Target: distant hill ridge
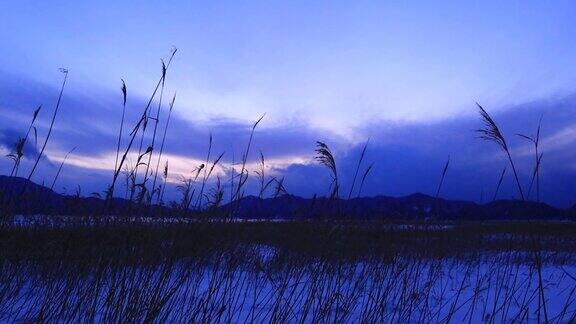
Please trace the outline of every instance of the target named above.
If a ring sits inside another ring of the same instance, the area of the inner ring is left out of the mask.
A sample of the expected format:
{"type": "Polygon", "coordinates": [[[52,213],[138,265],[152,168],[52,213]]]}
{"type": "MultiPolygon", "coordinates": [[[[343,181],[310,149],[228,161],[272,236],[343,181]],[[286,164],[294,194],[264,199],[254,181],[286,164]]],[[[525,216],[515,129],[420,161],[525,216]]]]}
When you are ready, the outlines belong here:
{"type": "MultiPolygon", "coordinates": [[[[355,198],[349,200],[321,198],[306,198],[290,195],[285,195],[274,198],[261,198],[253,196],[246,196],[238,201],[221,206],[220,211],[234,211],[233,217],[243,219],[287,219],[333,217],[348,218],[425,219],[433,218],[455,220],[576,220],[576,208],[560,209],[539,202],[512,200],[499,200],[484,204],[467,201],[442,199],[419,193],[401,197],[380,196],[355,198]]],[[[12,201],[11,212],[22,214],[38,214],[95,215],[102,212],[107,207],[114,212],[132,204],[128,201],[117,197],[111,203],[97,197],[82,197],[58,194],[46,187],[19,177],[0,176],[0,202],[12,201]],[[16,199],[22,195],[23,199],[16,199]]],[[[164,214],[171,214],[176,211],[167,207],[154,207],[162,210],[164,214]]]]}
{"type": "Polygon", "coordinates": [[[252,196],[245,197],[238,203],[236,218],[261,218],[276,219],[291,218],[340,217],[404,219],[421,219],[434,218],[456,220],[538,220],[542,219],[565,220],[576,219],[574,209],[559,209],[546,204],[529,201],[509,200],[499,200],[485,204],[479,204],[468,201],[437,199],[431,196],[420,193],[416,193],[407,196],[399,197],[380,196],[356,198],[348,200],[332,200],[325,198],[310,199],[288,195],[275,198],[267,198],[263,199],[252,196]]]}

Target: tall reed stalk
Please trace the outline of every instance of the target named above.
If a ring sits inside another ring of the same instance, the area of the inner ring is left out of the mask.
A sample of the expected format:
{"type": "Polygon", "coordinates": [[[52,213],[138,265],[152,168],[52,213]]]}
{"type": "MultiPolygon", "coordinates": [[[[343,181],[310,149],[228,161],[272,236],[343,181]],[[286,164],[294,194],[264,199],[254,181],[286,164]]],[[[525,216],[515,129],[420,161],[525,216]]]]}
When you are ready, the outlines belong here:
{"type": "Polygon", "coordinates": [[[260,157],[259,170],[254,171],[256,174],[258,178],[259,186],[258,197],[262,199],[263,198],[266,191],[272,183],[277,180],[273,177],[269,177],[271,178],[267,181],[266,180],[266,173],[265,168],[266,170],[264,154],[260,150],[260,157]]]}
{"type": "Polygon", "coordinates": [[[69,151],[67,153],[64,158],[61,162],[58,169],[53,181],[51,185],[50,190],[53,190],[60,174],[66,161],[68,157],[76,148],[76,146],[69,151]]]}
{"type": "Polygon", "coordinates": [[[159,193],[158,202],[156,202],[160,205],[163,205],[163,198],[165,191],[165,190],[167,183],[168,173],[169,167],[169,163],[167,159],[164,166],[163,177],[163,182],[162,187],[159,193]]]}
{"type": "Polygon", "coordinates": [[[206,182],[210,178],[216,167],[219,164],[225,153],[226,152],[222,152],[212,163],[212,164],[208,172],[206,178],[206,182]]]}
{"type": "Polygon", "coordinates": [[[10,174],[11,177],[17,174],[19,164],[24,154],[24,146],[26,141],[25,138],[20,137],[16,142],[14,145],[14,151],[6,156],[8,157],[8,158],[13,160],[14,162],[11,173],[10,174]]]}
{"type": "MultiPolygon", "coordinates": [[[[153,119],[155,123],[154,124],[151,145],[154,149],[156,136],[158,126],[162,104],[164,90],[165,86],[166,74],[166,66],[163,60],[162,62],[162,75],[163,75],[160,93],[158,105],[156,115],[153,119]]],[[[148,162],[146,166],[143,183],[146,183],[149,174],[148,173],[150,169],[151,159],[153,158],[151,153],[148,158],[148,162]]],[[[154,188],[153,186],[152,191],[153,193],[154,188]]]]}
{"type": "Polygon", "coordinates": [[[246,170],[246,166],[253,138],[255,130],[259,124],[266,115],[262,115],[253,125],[251,131],[248,143],[244,154],[242,158],[242,164],[241,169],[239,174],[239,178],[237,186],[235,190],[234,199],[239,200],[242,195],[242,190],[248,178],[248,171],[246,170]]]}
{"type": "Polygon", "coordinates": [[[51,121],[48,132],[45,139],[41,149],[28,176],[26,180],[30,180],[34,173],[40,160],[43,155],[52,132],[58,112],[60,106],[61,100],[67,79],[68,74],[68,70],[64,69],[60,69],[64,76],[61,88],[58,97],[56,105],[51,121]]]}
{"type": "MultiPolygon", "coordinates": [[[[146,120],[148,115],[148,111],[155,96],[163,80],[164,75],[160,77],[160,78],[143,112],[142,116],[139,120],[130,134],[130,140],[123,154],[119,164],[114,174],[112,182],[109,187],[107,191],[107,198],[112,198],[116,182],[121,171],[124,163],[131,149],[138,132],[146,120]]],[[[177,51],[175,47],[172,51],[169,61],[166,65],[166,69],[168,69],[177,51]]]]}
{"type": "MultiPolygon", "coordinates": [[[[154,173],[154,177],[152,186],[152,190],[155,190],[159,167],[163,152],[168,129],[172,113],[174,107],[174,103],[176,98],[176,93],[174,93],[174,94],[171,101],[169,106],[169,110],[163,134],[157,161],[156,168],[154,173]]],[[[167,169],[167,163],[169,162],[166,162],[166,171],[167,169]]],[[[164,191],[164,189],[161,190],[164,191]]],[[[160,202],[160,200],[157,201],[160,202]]]]}
{"type": "Polygon", "coordinates": [[[493,201],[495,201],[497,197],[499,190],[503,181],[504,176],[506,171],[506,167],[504,167],[500,175],[496,188],[493,198],[493,201]]]}
{"type": "Polygon", "coordinates": [[[361,195],[362,189],[366,179],[369,174],[373,168],[374,164],[374,162],[372,162],[366,169],[362,177],[359,188],[357,197],[359,198],[361,195]]]}
{"type": "Polygon", "coordinates": [[[438,198],[443,184],[444,182],[445,177],[447,173],[448,168],[450,163],[450,156],[448,156],[448,158],[445,164],[443,169],[438,187],[436,193],[435,197],[438,198]]]}
{"type": "Polygon", "coordinates": [[[123,129],[125,117],[126,104],[127,100],[127,88],[124,80],[122,78],[122,85],[121,89],[123,97],[123,105],[122,114],[119,132],[116,151],[115,164],[114,170],[118,169],[118,162],[120,151],[121,141],[123,133],[123,129]]]}
{"type": "MultiPolygon", "coordinates": [[[[203,174],[202,182],[201,184],[200,193],[196,202],[196,206],[197,208],[201,208],[205,186],[208,179],[207,180],[207,175],[208,171],[205,167],[203,174]]],[[[208,165],[210,160],[211,150],[212,152],[213,137],[211,132],[209,135],[209,142],[205,164],[208,165]]]]}
{"type": "Polygon", "coordinates": [[[532,176],[527,195],[529,199],[533,186],[534,182],[536,182],[536,191],[537,201],[540,202],[540,182],[539,171],[543,154],[540,153],[539,150],[540,134],[541,128],[542,117],[540,117],[537,129],[536,136],[531,136],[520,134],[516,134],[519,136],[529,141],[533,144],[534,148],[535,156],[535,164],[532,176]]]}
{"type": "MultiPolygon", "coordinates": [[[[144,119],[141,130],[141,135],[137,154],[139,157],[142,153],[142,149],[144,145],[144,140],[146,133],[148,123],[150,119],[149,114],[150,114],[149,110],[144,117],[144,119]]],[[[134,170],[134,176],[137,180],[138,177],[139,163],[137,163],[134,170]]],[[[134,196],[133,197],[134,192],[133,191],[130,197],[130,200],[133,200],[134,196]]]]}
{"type": "Polygon", "coordinates": [[[361,165],[366,153],[367,145],[368,147],[369,140],[367,140],[361,152],[360,157],[357,164],[352,183],[350,189],[348,197],[348,199],[350,199],[352,195],[356,181],[361,165]]]}
{"type": "Polygon", "coordinates": [[[230,203],[231,205],[234,201],[235,191],[235,165],[236,167],[235,160],[234,150],[232,147],[232,157],[230,167],[230,203]]]}

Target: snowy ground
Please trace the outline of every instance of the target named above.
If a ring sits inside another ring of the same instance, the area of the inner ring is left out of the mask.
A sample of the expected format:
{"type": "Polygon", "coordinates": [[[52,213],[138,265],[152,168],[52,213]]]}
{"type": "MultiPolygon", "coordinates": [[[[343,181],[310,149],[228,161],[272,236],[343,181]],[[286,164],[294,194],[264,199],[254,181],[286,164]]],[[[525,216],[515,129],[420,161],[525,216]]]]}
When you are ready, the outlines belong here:
{"type": "Polygon", "coordinates": [[[561,323],[574,321],[576,314],[576,265],[556,264],[539,265],[540,255],[526,256],[525,261],[519,263],[515,252],[487,255],[481,260],[433,259],[416,259],[401,257],[391,260],[372,259],[359,262],[334,262],[319,260],[300,263],[296,260],[282,260],[271,248],[257,247],[245,255],[246,262],[239,263],[232,261],[224,253],[207,263],[200,263],[193,260],[170,262],[148,266],[106,265],[64,269],[62,265],[48,269],[34,264],[17,267],[5,261],[0,286],[0,320],[5,321],[71,321],[138,322],[144,321],[257,323],[266,322],[310,323],[323,322],[397,322],[402,323],[459,322],[544,322],[561,323]]]}

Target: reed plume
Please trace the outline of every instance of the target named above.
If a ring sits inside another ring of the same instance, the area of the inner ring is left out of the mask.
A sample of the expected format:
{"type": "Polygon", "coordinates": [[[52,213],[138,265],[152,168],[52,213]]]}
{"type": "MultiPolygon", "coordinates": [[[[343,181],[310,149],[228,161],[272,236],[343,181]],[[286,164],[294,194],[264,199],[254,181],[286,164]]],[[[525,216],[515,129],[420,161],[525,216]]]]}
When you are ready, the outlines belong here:
{"type": "Polygon", "coordinates": [[[168,160],[167,159],[164,166],[163,177],[163,182],[161,190],[160,189],[158,200],[158,204],[162,205],[163,203],[163,198],[167,182],[169,166],[168,160]]]}
{"type": "Polygon", "coordinates": [[[480,104],[476,103],[477,107],[478,106],[481,117],[484,124],[484,128],[476,130],[480,134],[480,138],[489,141],[496,143],[506,154],[513,171],[518,190],[522,200],[524,201],[525,197],[518,176],[510,151],[504,136],[498,127],[496,123],[484,108],[480,104]]]}
{"type": "Polygon", "coordinates": [[[13,160],[14,164],[10,176],[17,176],[22,157],[24,156],[24,147],[29,137],[30,132],[33,130],[35,135],[35,145],[37,145],[37,133],[36,128],[34,124],[40,111],[42,106],[40,105],[33,113],[32,119],[24,138],[19,138],[15,145],[15,149],[13,153],[8,154],[7,157],[13,160]]]}
{"type": "Polygon", "coordinates": [[[119,133],[118,137],[116,155],[115,162],[115,166],[114,170],[116,170],[118,166],[118,162],[120,151],[121,142],[123,131],[123,127],[125,118],[125,114],[127,98],[127,88],[124,80],[122,79],[121,78],[122,83],[121,92],[122,90],[123,100],[123,105],[122,114],[119,133]]]}
{"type": "Polygon", "coordinates": [[[24,147],[26,140],[25,138],[20,137],[16,142],[14,145],[14,151],[5,156],[14,161],[14,163],[10,176],[15,176],[17,173],[20,162],[24,154],[24,147]]]}
{"type": "Polygon", "coordinates": [[[337,171],[335,159],[329,147],[324,143],[320,141],[317,141],[317,146],[315,159],[322,165],[326,166],[330,171],[332,179],[330,186],[330,198],[334,199],[339,197],[339,184],[337,171]]]}

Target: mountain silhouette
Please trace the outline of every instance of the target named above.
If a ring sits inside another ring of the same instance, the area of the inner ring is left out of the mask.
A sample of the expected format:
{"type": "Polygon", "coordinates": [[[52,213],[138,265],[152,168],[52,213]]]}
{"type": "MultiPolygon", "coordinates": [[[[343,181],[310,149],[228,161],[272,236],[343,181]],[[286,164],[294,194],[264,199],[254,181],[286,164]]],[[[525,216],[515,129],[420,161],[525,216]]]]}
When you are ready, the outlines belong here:
{"type": "MultiPolygon", "coordinates": [[[[399,197],[382,196],[354,198],[349,200],[322,198],[306,198],[290,195],[284,195],[273,198],[261,198],[254,196],[246,196],[237,201],[221,206],[215,215],[230,215],[239,219],[304,219],[327,218],[364,219],[396,219],[419,220],[428,219],[459,220],[576,220],[576,207],[561,209],[540,202],[512,200],[499,200],[483,204],[467,201],[437,198],[421,193],[416,193],[407,196],[399,197]]],[[[46,187],[19,177],[0,176],[0,201],[4,208],[15,214],[88,215],[100,216],[107,213],[121,213],[129,209],[130,213],[148,212],[153,216],[158,214],[167,215],[183,215],[175,208],[156,206],[140,209],[128,200],[116,198],[108,202],[98,197],[82,197],[78,195],[63,195],[55,192],[46,187]]]]}

